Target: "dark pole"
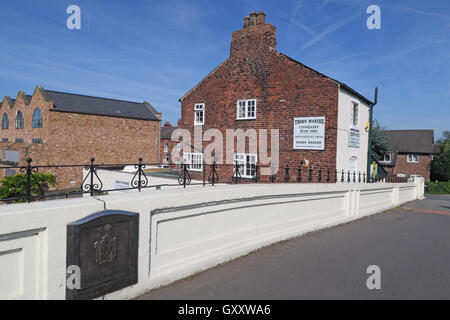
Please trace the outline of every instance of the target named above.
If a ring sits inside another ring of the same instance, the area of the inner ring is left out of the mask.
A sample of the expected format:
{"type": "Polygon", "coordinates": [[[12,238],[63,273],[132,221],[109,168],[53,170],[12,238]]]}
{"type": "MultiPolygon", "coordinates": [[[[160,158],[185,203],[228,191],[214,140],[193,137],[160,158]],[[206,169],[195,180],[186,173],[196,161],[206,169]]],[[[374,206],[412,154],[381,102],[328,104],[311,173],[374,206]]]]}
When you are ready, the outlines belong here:
{"type": "Polygon", "coordinates": [[[139,158],[138,161],[139,161],[138,168],[138,174],[139,182],[138,189],[140,193],[141,191],[141,178],[142,174],[141,176],[142,170],[142,162],[143,158],[139,158]]]}
{"type": "Polygon", "coordinates": [[[370,168],[372,161],[372,137],[373,117],[373,109],[376,104],[377,104],[378,100],[378,87],[376,87],[375,90],[375,95],[374,102],[370,105],[369,118],[369,128],[368,147],[367,167],[367,172],[368,178],[370,175],[370,168]]]}
{"type": "Polygon", "coordinates": [[[27,158],[26,177],[26,195],[28,204],[30,201],[31,203],[31,179],[32,169],[31,164],[32,160],[31,158],[27,158]]]}

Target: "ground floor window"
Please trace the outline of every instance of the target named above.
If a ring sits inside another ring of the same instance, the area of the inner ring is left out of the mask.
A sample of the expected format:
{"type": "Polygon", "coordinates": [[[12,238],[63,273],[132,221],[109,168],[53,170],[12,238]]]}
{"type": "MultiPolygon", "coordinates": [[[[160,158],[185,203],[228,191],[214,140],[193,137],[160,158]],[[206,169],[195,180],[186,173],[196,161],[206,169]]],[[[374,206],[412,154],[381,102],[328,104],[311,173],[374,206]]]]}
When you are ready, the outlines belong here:
{"type": "Polygon", "coordinates": [[[203,158],[203,154],[201,153],[184,153],[183,156],[183,163],[188,164],[187,168],[190,170],[195,171],[202,171],[203,158]]]}
{"type": "Polygon", "coordinates": [[[163,158],[163,163],[164,165],[168,165],[169,163],[169,156],[167,155],[166,154],[163,158]]]}
{"type": "Polygon", "coordinates": [[[255,154],[235,154],[234,157],[235,164],[239,164],[239,170],[242,177],[247,178],[252,178],[254,177],[256,173],[257,155],[255,154]]]}

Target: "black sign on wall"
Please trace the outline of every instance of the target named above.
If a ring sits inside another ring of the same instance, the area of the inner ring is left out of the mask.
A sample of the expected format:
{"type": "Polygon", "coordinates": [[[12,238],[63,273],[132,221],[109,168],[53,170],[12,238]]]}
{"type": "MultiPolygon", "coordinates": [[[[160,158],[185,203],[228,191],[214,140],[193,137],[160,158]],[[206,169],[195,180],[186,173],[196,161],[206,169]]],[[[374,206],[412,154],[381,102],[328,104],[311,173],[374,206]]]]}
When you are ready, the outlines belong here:
{"type": "Polygon", "coordinates": [[[138,267],[139,213],[116,210],[106,210],[92,215],[68,225],[67,230],[67,254],[66,267],[73,266],[79,267],[80,275],[79,289],[66,287],[66,300],[93,299],[137,283],[138,267]]]}

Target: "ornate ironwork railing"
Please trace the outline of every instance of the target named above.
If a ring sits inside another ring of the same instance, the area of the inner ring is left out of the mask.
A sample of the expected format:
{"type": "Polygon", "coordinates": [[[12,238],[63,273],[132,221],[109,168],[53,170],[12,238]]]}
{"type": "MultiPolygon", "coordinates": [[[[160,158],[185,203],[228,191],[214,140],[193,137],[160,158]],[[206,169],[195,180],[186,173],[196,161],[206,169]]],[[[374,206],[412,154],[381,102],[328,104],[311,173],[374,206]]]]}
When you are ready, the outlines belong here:
{"type": "Polygon", "coordinates": [[[168,174],[175,183],[152,184],[152,180],[156,180],[159,164],[144,163],[142,158],[138,158],[138,162],[129,164],[100,164],[95,162],[95,158],[90,159],[89,164],[69,165],[52,165],[40,166],[32,164],[32,158],[26,159],[26,165],[0,167],[11,176],[11,170],[18,170],[18,174],[14,175],[15,179],[6,179],[13,183],[5,186],[4,178],[0,187],[0,202],[33,201],[48,198],[55,198],[78,196],[85,194],[93,196],[114,191],[136,190],[140,192],[144,189],[178,186],[186,187],[192,185],[215,185],[219,183],[272,183],[278,182],[285,183],[352,183],[407,182],[407,178],[400,178],[392,176],[367,176],[365,172],[349,171],[310,166],[306,167],[300,163],[297,167],[287,165],[278,169],[267,167],[269,175],[261,176],[260,169],[263,167],[257,164],[235,163],[231,165],[220,165],[215,162],[207,165],[206,163],[192,165],[183,163],[178,165],[172,164],[168,166],[168,174]],[[118,170],[126,167],[132,168],[126,176],[123,186],[105,187],[105,182],[98,170],[118,170]],[[56,181],[63,180],[71,180],[75,186],[78,178],[75,178],[82,173],[79,187],[64,189],[56,188],[52,190],[45,179],[41,179],[39,174],[51,173],[55,175],[56,181]],[[290,177],[292,171],[294,178],[290,177]]]}

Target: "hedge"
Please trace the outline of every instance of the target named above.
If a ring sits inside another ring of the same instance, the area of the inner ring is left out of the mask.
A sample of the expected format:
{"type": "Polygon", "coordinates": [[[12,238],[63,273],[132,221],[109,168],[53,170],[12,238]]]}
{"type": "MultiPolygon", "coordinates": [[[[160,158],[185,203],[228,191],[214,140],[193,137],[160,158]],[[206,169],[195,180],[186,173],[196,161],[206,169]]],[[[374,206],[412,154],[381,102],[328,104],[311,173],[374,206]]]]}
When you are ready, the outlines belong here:
{"type": "Polygon", "coordinates": [[[450,181],[448,182],[426,182],[425,185],[425,193],[432,194],[450,194],[450,181]]]}

